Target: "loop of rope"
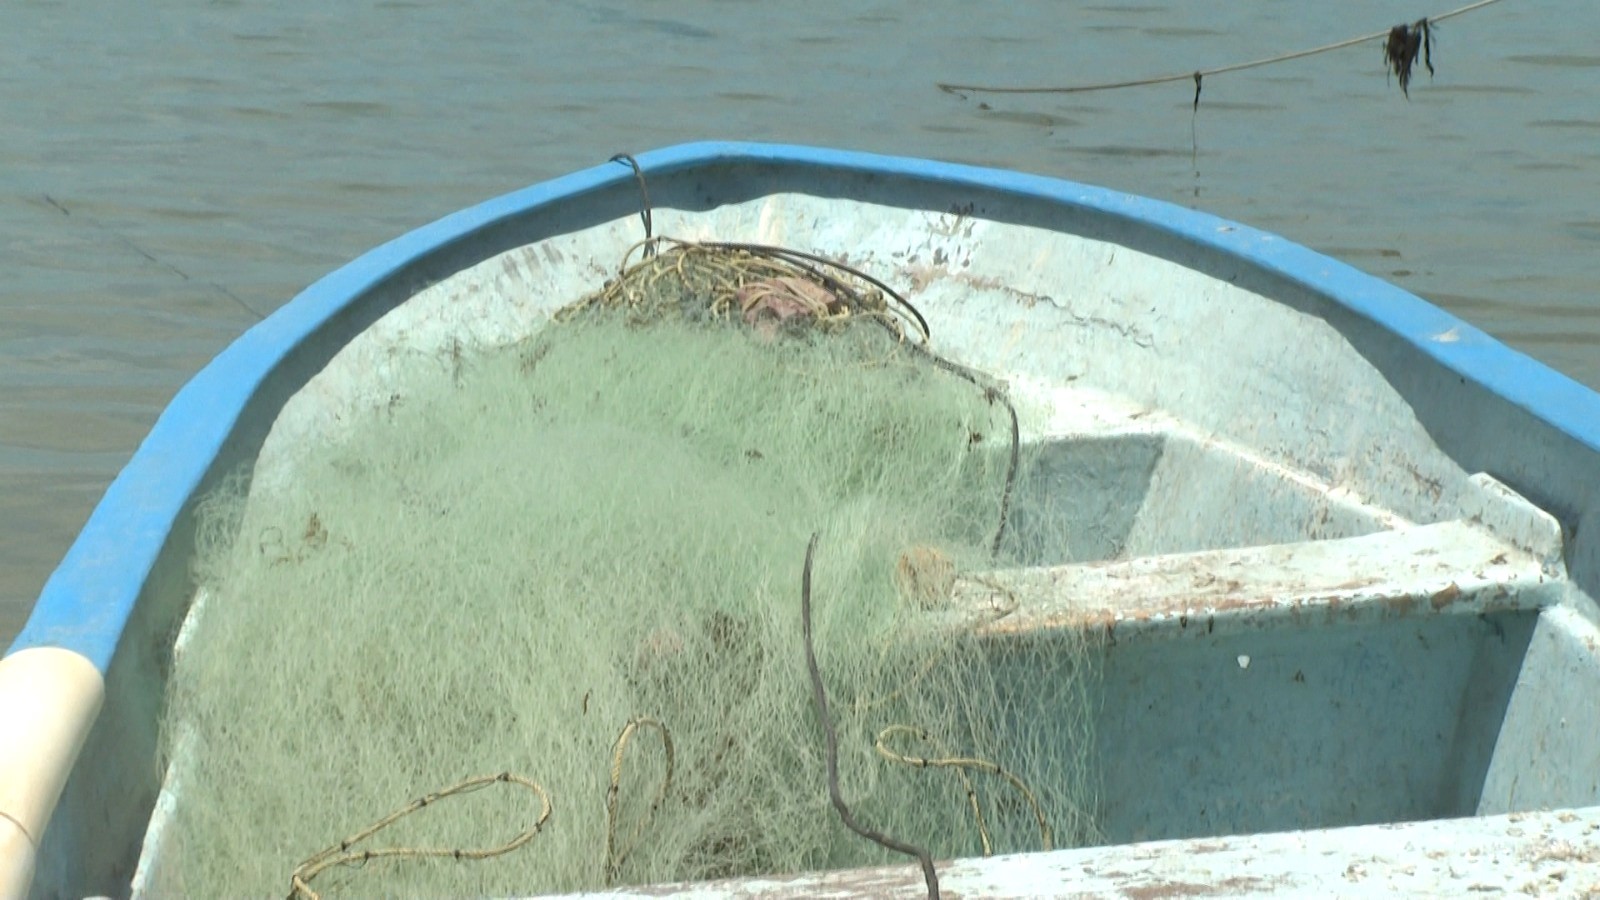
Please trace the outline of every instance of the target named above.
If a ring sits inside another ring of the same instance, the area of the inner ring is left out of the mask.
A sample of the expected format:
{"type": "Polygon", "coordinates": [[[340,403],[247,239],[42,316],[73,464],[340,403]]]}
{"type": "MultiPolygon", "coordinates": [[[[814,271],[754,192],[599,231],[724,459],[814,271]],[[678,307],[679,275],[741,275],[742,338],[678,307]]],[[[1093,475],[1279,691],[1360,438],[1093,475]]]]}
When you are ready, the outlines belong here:
{"type": "Polygon", "coordinates": [[[1004,406],[1009,419],[1010,453],[998,513],[998,524],[990,544],[991,558],[1000,556],[1016,480],[1020,467],[1020,428],[1018,414],[1005,389],[980,372],[947,359],[930,349],[931,330],[920,311],[887,283],[859,269],[819,255],[766,244],[724,241],[688,241],[663,235],[644,238],[626,250],[618,275],[602,289],[556,311],[554,321],[569,321],[592,307],[619,307],[646,315],[661,281],[671,275],[685,288],[712,296],[710,312],[721,319],[733,316],[739,290],[762,280],[797,275],[808,277],[842,300],[840,310],[813,317],[820,324],[834,324],[854,317],[875,320],[915,353],[941,369],[980,388],[987,402],[1004,406]],[[906,341],[905,333],[888,315],[889,300],[895,313],[918,330],[921,341],[906,341]],[[851,278],[871,287],[861,291],[847,282],[851,278]],[[671,248],[658,256],[648,251],[661,245],[671,248]]]}
{"type": "Polygon", "coordinates": [[[635,717],[627,722],[614,743],[607,796],[606,881],[608,886],[613,882],[624,860],[636,847],[645,829],[670,791],[675,767],[675,750],[669,730],[660,721],[647,717],[635,717]],[[625,750],[635,734],[644,727],[658,731],[663,744],[666,760],[665,775],[656,795],[628,838],[626,846],[619,849],[617,839],[620,798],[620,786],[625,750]]]}
{"type": "Polygon", "coordinates": [[[1020,429],[1018,415],[1004,388],[974,370],[944,358],[927,347],[932,334],[925,316],[902,294],[885,282],[858,268],[814,253],[779,246],[739,241],[689,241],[652,233],[644,174],[633,158],[621,153],[612,160],[632,166],[643,197],[646,236],[625,251],[617,278],[608,281],[604,289],[556,311],[555,321],[566,321],[597,304],[641,310],[662,280],[671,274],[685,287],[708,291],[712,297],[711,312],[718,317],[729,317],[739,290],[761,280],[801,274],[816,282],[843,302],[837,312],[813,308],[813,320],[826,325],[855,317],[875,319],[903,342],[906,334],[888,317],[889,308],[919,332],[921,342],[906,342],[910,348],[940,368],[981,388],[988,403],[1004,405],[1010,422],[1010,454],[998,514],[998,524],[990,545],[991,557],[999,558],[1007,526],[1012,495],[1020,465],[1020,429]],[[668,261],[656,253],[663,245],[671,248],[668,261]],[[851,279],[870,288],[863,291],[849,283],[851,279]],[[690,276],[691,262],[698,279],[690,276]]]}
{"type": "MultiPolygon", "coordinates": [[[[472,778],[420,798],[362,830],[304,860],[292,873],[289,900],[321,900],[321,896],[309,883],[326,870],[339,865],[363,865],[372,860],[388,858],[449,858],[459,860],[482,860],[505,855],[527,844],[539,833],[552,815],[553,807],[548,793],[538,783],[506,771],[497,775],[472,778]],[[535,793],[541,804],[540,813],[533,825],[503,844],[488,848],[383,848],[357,851],[350,849],[402,819],[446,798],[479,790],[497,783],[518,785],[535,793]]],[[[648,717],[630,718],[614,742],[607,799],[606,872],[607,885],[611,883],[625,858],[635,849],[646,827],[670,791],[675,768],[675,751],[670,732],[662,722],[648,717]],[[666,757],[666,773],[658,791],[624,846],[619,849],[617,839],[621,777],[626,748],[640,729],[652,729],[660,733],[666,757]]]]}
{"type": "Polygon", "coordinates": [[[879,733],[874,745],[877,752],[887,760],[918,768],[954,768],[962,780],[979,829],[984,855],[989,856],[992,852],[991,841],[974,786],[963,770],[970,769],[989,773],[1003,778],[1019,792],[1030,806],[1040,831],[1043,851],[1053,850],[1053,836],[1041,806],[1035,795],[1022,780],[996,763],[977,758],[952,756],[925,730],[902,724],[888,726],[879,733]],[[935,747],[936,751],[948,755],[938,758],[915,757],[901,754],[888,748],[885,743],[892,735],[909,735],[935,747]]]}
{"type": "Polygon", "coordinates": [[[655,254],[655,246],[650,242],[653,235],[653,209],[649,196],[647,183],[642,170],[637,161],[631,154],[621,153],[612,156],[610,161],[627,165],[632,169],[641,195],[641,209],[640,214],[645,236],[644,252],[647,257],[655,254]]]}
{"type": "Polygon", "coordinates": [[[803,274],[844,299],[847,314],[889,322],[885,298],[894,301],[894,313],[915,326],[925,344],[929,338],[928,326],[918,310],[904,296],[873,276],[840,262],[786,248],[752,243],[689,241],[662,235],[639,240],[625,252],[618,276],[608,281],[604,289],[557,310],[555,321],[566,321],[596,304],[618,304],[634,309],[644,306],[648,296],[664,278],[674,275],[683,286],[709,292],[712,297],[711,311],[719,317],[731,314],[732,298],[739,288],[759,279],[803,274]],[[856,278],[872,290],[859,290],[828,270],[856,278]],[[669,247],[671,260],[664,260],[655,254],[663,246],[669,247]]]}
{"type": "Polygon", "coordinates": [[[507,854],[529,843],[548,821],[553,809],[549,794],[537,783],[507,771],[496,775],[475,777],[418,799],[351,836],[306,859],[292,873],[289,900],[320,900],[320,896],[309,883],[327,869],[340,865],[360,865],[375,859],[392,858],[451,858],[459,860],[483,860],[507,854]],[[500,846],[480,849],[430,848],[383,848],[355,851],[350,849],[400,820],[442,799],[478,790],[499,783],[521,786],[539,797],[541,810],[533,825],[500,846]]]}

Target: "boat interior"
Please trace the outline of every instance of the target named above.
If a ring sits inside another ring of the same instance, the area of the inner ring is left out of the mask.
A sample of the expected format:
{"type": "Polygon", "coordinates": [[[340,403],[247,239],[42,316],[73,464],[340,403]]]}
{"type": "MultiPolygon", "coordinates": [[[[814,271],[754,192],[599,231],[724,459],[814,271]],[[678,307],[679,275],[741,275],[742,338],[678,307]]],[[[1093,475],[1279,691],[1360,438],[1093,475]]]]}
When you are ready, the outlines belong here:
{"type": "MultiPolygon", "coordinates": [[[[1205,262],[1170,236],[1086,213],[1055,213],[1027,199],[941,187],[928,210],[900,202],[912,189],[873,179],[765,194],[758,169],[652,180],[655,231],[686,239],[754,240],[839,257],[909,289],[940,351],[1005,382],[1041,460],[1017,486],[1007,542],[1019,566],[964,575],[956,583],[956,610],[1007,610],[982,626],[995,642],[1049,642],[1066,631],[1096,647],[1099,846],[1019,858],[941,862],[956,893],[1002,893],[1030,882],[1121,889],[1130,885],[1213,884],[1242,858],[1337,856],[1443,873],[1437,847],[1550,847],[1600,827],[1600,631],[1590,594],[1570,575],[1572,522],[1550,498],[1523,494],[1532,479],[1474,465],[1484,452],[1427,399],[1455,397],[1443,376],[1403,372],[1398,353],[1345,310],[1258,267],[1205,262]],[[1414,852],[1357,827],[1405,824],[1414,852]],[[1178,841],[1167,869],[1150,868],[1150,841],[1178,841]],[[1571,817],[1522,821],[1526,838],[1508,818],[1553,810],[1571,817]],[[1068,523],[1068,541],[1045,539],[1044,522],[1068,523]]],[[[593,198],[571,226],[546,211],[501,226],[478,248],[456,246],[371,289],[372,302],[305,344],[255,403],[267,424],[233,442],[231,462],[251,458],[257,483],[293,477],[297,460],[338,439],[354,411],[390,402],[402,366],[510,343],[544,326],[552,309],[593,288],[641,235],[629,179],[593,198]]],[[[173,638],[191,605],[179,530],[129,639],[149,644],[143,654],[118,653],[103,718],[69,787],[40,864],[41,884],[134,884],[159,852],[163,812],[182,800],[174,773],[153,771],[152,728],[173,638]],[[100,880],[65,876],[94,844],[100,880]],[[108,824],[94,811],[122,806],[139,812],[108,824]]],[[[795,874],[698,886],[695,896],[808,896],[817,891],[919,894],[921,879],[912,863],[886,871],[795,874]]],[[[1019,716],[1051,718],[1048,684],[1019,716]]],[[[1530,873],[1561,859],[1529,856],[1530,873]]],[[[1328,882],[1349,885],[1343,862],[1328,882]]]]}

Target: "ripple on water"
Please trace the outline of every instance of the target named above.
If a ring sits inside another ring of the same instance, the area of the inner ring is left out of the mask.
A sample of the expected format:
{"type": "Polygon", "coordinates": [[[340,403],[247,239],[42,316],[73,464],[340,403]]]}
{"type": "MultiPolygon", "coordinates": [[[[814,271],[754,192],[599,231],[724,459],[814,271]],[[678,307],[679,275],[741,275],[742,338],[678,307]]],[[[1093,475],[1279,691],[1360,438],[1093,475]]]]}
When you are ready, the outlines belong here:
{"type": "Polygon", "coordinates": [[[1532,55],[1516,55],[1507,57],[1508,61],[1518,63],[1541,66],[1580,68],[1591,68],[1600,67],[1600,56],[1594,55],[1554,54],[1536,54],[1532,55]]]}
{"type": "Polygon", "coordinates": [[[1039,112],[980,109],[979,114],[983,120],[1030,126],[1047,127],[1068,127],[1080,125],[1078,120],[1068,117],[1039,112]]]}
{"type": "Polygon", "coordinates": [[[1068,145],[1063,148],[1066,152],[1082,155],[1127,158],[1177,158],[1190,159],[1194,154],[1192,148],[1120,145],[1068,145]]]}
{"type": "Polygon", "coordinates": [[[1600,385],[1600,308],[1593,261],[1600,250],[1600,117],[1591,101],[1600,54],[1584,22],[1600,0],[1547,0],[1522,17],[1508,4],[1446,24],[1436,79],[1420,74],[1410,104],[1385,83],[1375,44],[1205,82],[1193,154],[1192,84],[1058,97],[957,98],[935,92],[933,81],[1053,84],[1118,81],[1269,56],[1393,24],[1360,12],[1384,5],[1241,0],[1209,4],[1148,0],[1008,0],[1001,15],[960,0],[902,3],[814,0],[801,4],[716,0],[456,3],[415,0],[160,3],[157,16],[119,0],[40,4],[9,2],[0,16],[0,58],[17,60],[0,134],[0,273],[0,443],[21,439],[62,449],[54,460],[0,459],[0,637],[29,604],[116,466],[107,455],[130,454],[143,431],[122,416],[142,404],[150,421],[176,386],[251,320],[222,290],[265,312],[355,254],[453,209],[610,156],[697,137],[786,139],[1048,172],[1149,196],[1166,197],[1330,248],[1341,258],[1404,282],[1577,377],[1600,385]],[[73,211],[66,216],[35,197],[47,191],[73,211]],[[21,385],[52,385],[58,392],[18,393],[21,385]],[[106,430],[82,435],[78,420],[106,430]]]}
{"type": "Polygon", "coordinates": [[[388,104],[380,102],[348,100],[316,100],[303,102],[301,106],[307,109],[349,116],[377,116],[391,114],[395,109],[388,104]]]}
{"type": "Polygon", "coordinates": [[[1569,129],[1588,130],[1600,130],[1600,120],[1572,119],[1541,119],[1528,122],[1528,127],[1535,128],[1569,129]]]}

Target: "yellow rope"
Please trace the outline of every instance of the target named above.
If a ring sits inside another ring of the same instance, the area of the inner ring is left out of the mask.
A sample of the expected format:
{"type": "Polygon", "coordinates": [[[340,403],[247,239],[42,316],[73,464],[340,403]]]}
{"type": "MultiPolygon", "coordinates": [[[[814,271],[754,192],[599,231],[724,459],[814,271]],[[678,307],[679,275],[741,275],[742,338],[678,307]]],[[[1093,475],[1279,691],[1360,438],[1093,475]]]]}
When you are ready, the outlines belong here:
{"type": "MultiPolygon", "coordinates": [[[[1061,94],[1066,93],[1081,93],[1193,80],[1197,82],[1203,78],[1293,60],[1344,48],[1388,37],[1391,29],[1384,30],[1313,48],[1216,68],[1124,81],[1064,87],[1019,87],[964,85],[938,82],[937,87],[947,93],[1061,94]]],[[[1424,20],[1430,23],[1439,22],[1496,3],[1500,0],[1478,0],[1476,2],[1424,20]]]]}
{"type": "Polygon", "coordinates": [[[901,754],[888,748],[885,743],[892,735],[908,735],[934,746],[938,752],[945,753],[944,747],[924,730],[907,725],[898,724],[887,727],[878,734],[874,747],[880,755],[891,761],[919,768],[955,768],[967,789],[969,801],[976,817],[985,856],[991,853],[990,837],[977,798],[975,789],[963,770],[972,769],[996,775],[1004,779],[1016,789],[1030,805],[1039,828],[1043,851],[1053,850],[1053,836],[1041,806],[1034,794],[1021,779],[995,763],[978,758],[947,756],[939,758],[914,757],[901,754]]]}
{"type": "MultiPolygon", "coordinates": [[[[545,789],[531,780],[507,772],[496,775],[472,778],[418,799],[351,836],[306,859],[292,872],[290,900],[320,900],[320,894],[311,888],[310,882],[327,869],[340,865],[360,865],[376,859],[393,858],[450,858],[458,860],[483,860],[510,853],[526,844],[539,833],[552,814],[552,803],[545,789]],[[400,820],[445,798],[478,790],[499,783],[515,784],[534,792],[540,799],[541,811],[533,825],[502,845],[484,849],[432,848],[384,848],[358,851],[350,849],[400,820]]],[[[670,790],[675,767],[675,751],[669,730],[659,720],[637,716],[626,723],[613,746],[607,802],[606,867],[607,884],[611,883],[625,858],[637,847],[638,840],[670,790]],[[627,846],[619,849],[617,839],[620,785],[625,752],[636,733],[642,729],[653,729],[660,734],[666,755],[666,774],[648,809],[627,840],[627,846]]]]}
{"type": "Polygon", "coordinates": [[[837,271],[825,276],[797,261],[778,255],[782,248],[704,244],[658,235],[636,243],[625,252],[619,272],[602,289],[554,312],[554,321],[564,322],[593,307],[625,310],[647,321],[677,309],[677,302],[661,288],[666,279],[675,279],[681,296],[705,298],[711,319],[726,320],[747,312],[763,297],[778,296],[785,291],[773,283],[788,277],[813,285],[837,298],[835,307],[812,298],[794,295],[805,309],[805,316],[819,325],[834,326],[856,319],[877,319],[899,340],[905,341],[904,320],[921,328],[920,321],[896,305],[892,311],[882,290],[848,282],[867,279],[846,278],[844,273],[859,274],[839,264],[823,261],[824,265],[837,271]],[[755,295],[742,308],[737,297],[739,290],[753,286],[755,295]],[[667,251],[636,256],[642,248],[667,245],[667,251]]]}
{"type": "Polygon", "coordinates": [[[338,865],[360,865],[375,859],[394,858],[451,858],[459,860],[484,860],[509,853],[532,841],[552,815],[552,805],[548,794],[538,783],[508,772],[468,779],[448,788],[422,797],[353,835],[304,860],[291,875],[291,900],[319,900],[320,895],[310,887],[310,882],[325,870],[338,865]],[[540,800],[541,810],[534,824],[502,845],[483,849],[419,848],[383,848],[358,851],[349,849],[398,821],[442,799],[478,790],[499,783],[521,786],[534,793],[540,800]]]}
{"type": "Polygon", "coordinates": [[[636,717],[627,722],[614,744],[607,795],[606,882],[608,886],[613,882],[626,856],[634,850],[649,821],[657,811],[670,790],[675,767],[675,751],[669,730],[659,721],[646,717],[636,717]],[[666,757],[666,773],[655,797],[627,840],[627,846],[619,849],[617,839],[620,785],[625,750],[635,734],[642,728],[652,728],[660,734],[666,757]]]}

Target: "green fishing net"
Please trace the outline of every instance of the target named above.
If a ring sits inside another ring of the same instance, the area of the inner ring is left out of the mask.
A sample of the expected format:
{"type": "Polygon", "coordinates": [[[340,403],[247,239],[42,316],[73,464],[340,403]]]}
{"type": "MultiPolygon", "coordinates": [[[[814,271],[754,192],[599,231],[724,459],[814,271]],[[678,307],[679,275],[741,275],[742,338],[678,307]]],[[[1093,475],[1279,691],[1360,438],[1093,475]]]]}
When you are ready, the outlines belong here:
{"type": "Polygon", "coordinates": [[[1007,613],[1004,597],[967,609],[952,602],[952,583],[1010,563],[994,541],[1014,472],[1011,420],[995,389],[935,362],[878,293],[747,253],[666,247],[517,345],[465,358],[457,374],[419,365],[391,405],[374,411],[281,486],[253,491],[240,477],[205,501],[196,575],[204,602],[170,684],[164,737],[175,803],[152,882],[159,894],[284,895],[297,868],[321,895],[516,895],[901,862],[905,859],[846,830],[830,805],[822,735],[801,642],[800,575],[809,535],[819,532],[812,599],[816,654],[839,739],[840,791],[862,823],[945,858],[1069,845],[1092,837],[1086,653],[1074,635],[988,637],[983,626],[1007,613]],[[419,807],[406,804],[480,775],[488,779],[419,807]],[[396,810],[404,813],[375,833],[362,832],[396,810]]]}

